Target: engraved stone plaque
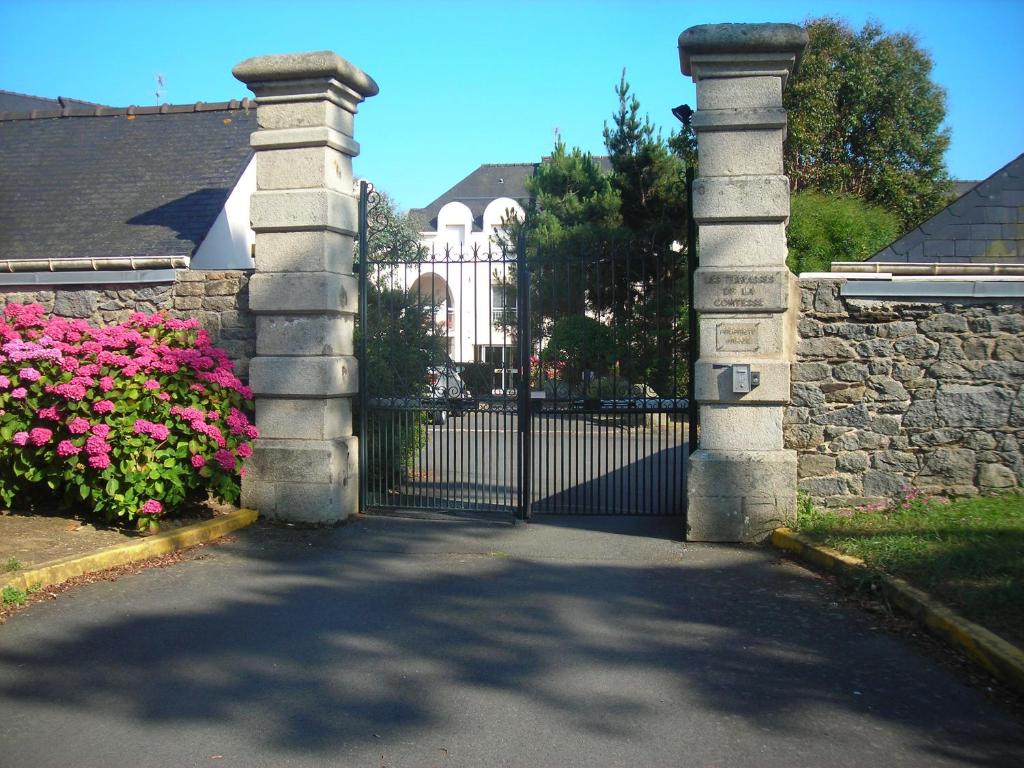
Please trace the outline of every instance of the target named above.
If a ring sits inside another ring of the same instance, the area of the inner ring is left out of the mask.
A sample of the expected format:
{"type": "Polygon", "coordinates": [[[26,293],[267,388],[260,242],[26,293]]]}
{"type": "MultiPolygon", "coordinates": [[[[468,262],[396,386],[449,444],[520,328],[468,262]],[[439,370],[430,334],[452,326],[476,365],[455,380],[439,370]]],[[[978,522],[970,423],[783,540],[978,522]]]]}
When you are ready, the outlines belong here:
{"type": "Polygon", "coordinates": [[[747,323],[728,323],[720,322],[716,328],[716,351],[721,352],[760,352],[759,331],[760,323],[755,322],[747,323]]]}
{"type": "Polygon", "coordinates": [[[695,308],[703,312],[750,312],[785,311],[787,306],[788,270],[718,270],[700,269],[698,273],[695,308]]]}

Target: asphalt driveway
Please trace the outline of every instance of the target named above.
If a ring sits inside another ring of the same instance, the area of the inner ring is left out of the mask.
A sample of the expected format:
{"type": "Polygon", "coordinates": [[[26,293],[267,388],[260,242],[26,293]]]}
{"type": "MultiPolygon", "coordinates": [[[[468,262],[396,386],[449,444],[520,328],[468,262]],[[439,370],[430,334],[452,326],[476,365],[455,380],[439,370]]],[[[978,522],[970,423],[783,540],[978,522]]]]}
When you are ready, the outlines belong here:
{"type": "Polygon", "coordinates": [[[154,766],[356,766],[396,768],[434,766],[759,766],[1018,766],[1024,763],[1024,727],[893,636],[873,628],[870,617],[834,603],[829,585],[766,551],[746,548],[678,544],[678,519],[548,518],[528,526],[368,518],[337,530],[307,531],[258,527],[193,561],[80,588],[19,613],[0,628],[0,763],[7,768],[154,766]]]}

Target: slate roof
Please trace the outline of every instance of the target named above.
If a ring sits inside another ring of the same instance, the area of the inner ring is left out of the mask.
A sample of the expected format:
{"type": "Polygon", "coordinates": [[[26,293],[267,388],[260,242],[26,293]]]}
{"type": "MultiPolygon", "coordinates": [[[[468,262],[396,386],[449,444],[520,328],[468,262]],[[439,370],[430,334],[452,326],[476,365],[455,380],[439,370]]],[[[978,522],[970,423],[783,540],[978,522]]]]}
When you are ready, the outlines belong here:
{"type": "MultiPolygon", "coordinates": [[[[425,207],[410,210],[408,214],[419,231],[437,230],[437,214],[443,206],[450,202],[462,202],[472,211],[474,231],[481,231],[483,224],[482,218],[486,206],[492,201],[500,197],[507,197],[524,204],[530,199],[525,184],[527,178],[532,177],[540,163],[500,163],[496,164],[483,164],[425,207]]],[[[593,158],[606,173],[611,169],[609,158],[600,156],[593,158]]]]}
{"type": "Polygon", "coordinates": [[[91,108],[102,106],[94,103],[65,97],[59,97],[53,99],[3,90],[0,90],[0,112],[28,112],[34,110],[53,111],[62,109],[66,106],[72,107],[91,108]]]}
{"type": "Polygon", "coordinates": [[[58,111],[0,114],[0,259],[90,258],[193,255],[207,233],[253,154],[248,141],[256,127],[255,108],[246,100],[228,103],[117,109],[106,107],[77,108],[70,105],[58,111]]]}
{"type": "Polygon", "coordinates": [[[976,185],[941,211],[870,258],[871,262],[1006,263],[1024,263],[1024,153],[976,185]]]}

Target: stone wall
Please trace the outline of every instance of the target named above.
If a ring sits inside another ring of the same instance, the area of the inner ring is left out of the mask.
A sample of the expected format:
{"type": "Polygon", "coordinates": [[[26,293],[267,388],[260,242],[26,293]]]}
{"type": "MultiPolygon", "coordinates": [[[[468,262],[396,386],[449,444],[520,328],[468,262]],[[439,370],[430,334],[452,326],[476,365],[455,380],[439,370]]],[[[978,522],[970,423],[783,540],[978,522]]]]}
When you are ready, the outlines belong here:
{"type": "Polygon", "coordinates": [[[138,285],[132,284],[46,287],[34,286],[0,286],[0,311],[8,303],[41,303],[49,313],[71,318],[83,318],[98,324],[111,324],[123,321],[134,311],[149,313],[166,310],[170,316],[184,318],[197,317],[216,345],[225,350],[236,363],[236,371],[244,380],[248,375],[249,360],[255,355],[256,322],[249,312],[248,290],[249,272],[236,270],[220,271],[178,270],[175,282],[138,285]]]}
{"type": "Polygon", "coordinates": [[[1024,305],[1007,300],[998,302],[930,303],[840,297],[843,280],[800,280],[801,307],[792,383],[792,404],[785,413],[785,445],[798,451],[799,488],[821,505],[845,506],[885,502],[910,485],[930,494],[966,496],[1024,486],[1024,305]]]}

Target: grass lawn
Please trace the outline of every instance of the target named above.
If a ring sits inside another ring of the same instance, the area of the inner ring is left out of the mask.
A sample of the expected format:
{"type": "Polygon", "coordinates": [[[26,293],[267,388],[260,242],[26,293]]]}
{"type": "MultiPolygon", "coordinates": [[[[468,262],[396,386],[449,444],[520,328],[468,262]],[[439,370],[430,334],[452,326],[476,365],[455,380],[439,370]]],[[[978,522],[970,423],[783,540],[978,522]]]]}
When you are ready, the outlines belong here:
{"type": "Polygon", "coordinates": [[[952,608],[1024,648],[1024,495],[1013,494],[1004,496],[957,500],[952,502],[915,500],[902,502],[885,511],[859,511],[842,513],[816,510],[802,503],[798,513],[797,530],[814,540],[863,559],[871,567],[902,578],[934,595],[952,608]]]}

